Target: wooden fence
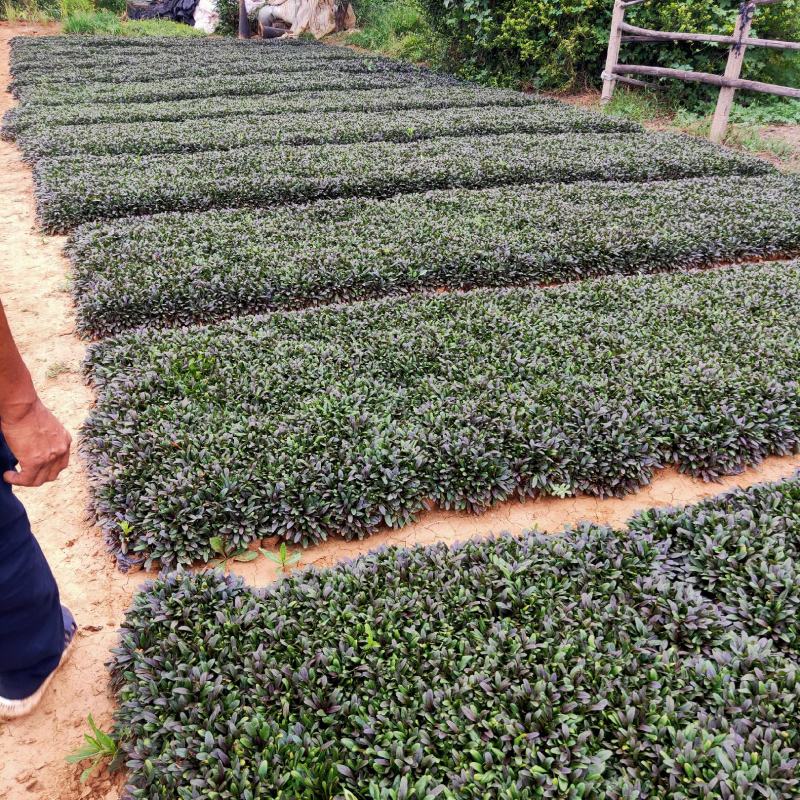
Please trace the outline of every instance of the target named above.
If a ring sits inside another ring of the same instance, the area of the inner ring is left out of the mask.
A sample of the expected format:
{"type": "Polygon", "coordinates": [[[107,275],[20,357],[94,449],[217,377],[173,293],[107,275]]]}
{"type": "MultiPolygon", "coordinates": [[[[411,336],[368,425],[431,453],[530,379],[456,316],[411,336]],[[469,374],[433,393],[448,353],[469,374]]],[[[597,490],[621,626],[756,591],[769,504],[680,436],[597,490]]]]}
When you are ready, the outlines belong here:
{"type": "Polygon", "coordinates": [[[605,104],[611,100],[616,83],[622,83],[639,87],[654,88],[653,84],[628,76],[636,75],[673,78],[686,81],[703,83],[721,87],[711,129],[710,139],[719,144],[724,138],[736,89],[741,89],[800,99],[800,89],[739,78],[747,47],[763,47],[790,50],[800,50],[800,42],[788,42],[751,37],[750,33],[754,14],[758,6],[777,3],[783,0],[745,0],[741,4],[733,35],[725,36],[698,33],[664,32],[637,27],[625,22],[625,10],[648,0],[615,0],[606,64],[602,77],[604,81],[601,102],[605,104]],[[621,45],[627,42],[643,42],[656,44],[670,41],[682,41],[726,44],[730,46],[726,69],[723,76],[708,73],[649,66],[618,63],[621,45]]]}

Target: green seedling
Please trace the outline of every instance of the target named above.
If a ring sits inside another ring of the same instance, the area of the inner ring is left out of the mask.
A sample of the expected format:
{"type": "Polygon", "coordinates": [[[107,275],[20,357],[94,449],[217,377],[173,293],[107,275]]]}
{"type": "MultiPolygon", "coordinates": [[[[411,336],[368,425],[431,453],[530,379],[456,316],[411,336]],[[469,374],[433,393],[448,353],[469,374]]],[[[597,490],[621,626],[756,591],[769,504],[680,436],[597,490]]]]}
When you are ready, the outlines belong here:
{"type": "Polygon", "coordinates": [[[80,778],[81,783],[85,783],[95,770],[104,762],[109,762],[110,769],[115,769],[120,753],[117,741],[111,736],[98,727],[90,713],[87,720],[91,733],[84,733],[85,744],[65,757],[68,764],[78,764],[86,761],[90,762],[89,766],[82,771],[80,778]]]}
{"type": "Polygon", "coordinates": [[[292,567],[298,564],[302,558],[300,552],[290,553],[289,552],[285,542],[280,545],[277,555],[263,548],[259,548],[259,552],[267,559],[280,566],[282,573],[288,573],[292,567]]]}
{"type": "Polygon", "coordinates": [[[244,563],[252,561],[258,557],[256,552],[243,548],[232,550],[227,549],[223,540],[220,536],[211,537],[209,542],[212,549],[219,556],[209,562],[212,567],[216,567],[222,565],[226,570],[229,561],[244,563]]]}

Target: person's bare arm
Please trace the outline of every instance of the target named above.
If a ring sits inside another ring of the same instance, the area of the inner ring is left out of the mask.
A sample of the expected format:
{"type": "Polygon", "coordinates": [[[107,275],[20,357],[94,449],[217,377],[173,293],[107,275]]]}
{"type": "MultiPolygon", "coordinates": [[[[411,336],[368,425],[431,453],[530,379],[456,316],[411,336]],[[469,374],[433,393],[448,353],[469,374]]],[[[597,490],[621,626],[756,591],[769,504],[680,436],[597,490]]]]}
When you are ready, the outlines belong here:
{"type": "Polygon", "coordinates": [[[10,330],[3,306],[0,301],[0,430],[19,463],[19,471],[9,470],[2,475],[7,483],[22,486],[39,486],[48,481],[54,480],[68,464],[71,438],[67,431],[41,402],[34,387],[30,374],[21,357],[10,330]]]}

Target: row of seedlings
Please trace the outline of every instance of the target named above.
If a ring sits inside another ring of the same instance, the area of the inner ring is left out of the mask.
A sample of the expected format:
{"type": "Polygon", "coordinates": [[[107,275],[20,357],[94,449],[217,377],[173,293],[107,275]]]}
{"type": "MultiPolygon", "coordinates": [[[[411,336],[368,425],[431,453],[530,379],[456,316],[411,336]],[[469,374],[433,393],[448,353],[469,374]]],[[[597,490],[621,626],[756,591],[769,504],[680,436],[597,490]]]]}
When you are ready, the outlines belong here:
{"type": "Polygon", "coordinates": [[[87,422],[82,444],[94,490],[95,511],[121,558],[172,565],[211,559],[214,536],[234,550],[270,535],[307,546],[337,535],[359,540],[386,526],[403,527],[432,502],[443,508],[479,511],[507,498],[586,493],[621,496],[648,483],[656,469],[670,464],[706,480],[738,471],[770,455],[796,452],[800,446],[800,342],[797,336],[797,309],[800,304],[800,262],[749,265],[699,273],[595,279],[546,290],[523,288],[439,294],[241,318],[204,327],[139,330],[91,346],[88,364],[98,403],[87,422]]]}
{"type": "Polygon", "coordinates": [[[647,512],[620,532],[588,525],[552,538],[536,535],[406,550],[383,550],[334,569],[304,571],[259,592],[219,573],[172,573],[148,585],[128,613],[112,669],[120,704],[115,724],[132,771],[129,790],[135,799],[175,796],[187,785],[201,796],[297,799],[327,797],[480,800],[484,798],[765,798],[788,800],[800,792],[800,482],[798,478],[737,492],[681,510],[647,512]]]}

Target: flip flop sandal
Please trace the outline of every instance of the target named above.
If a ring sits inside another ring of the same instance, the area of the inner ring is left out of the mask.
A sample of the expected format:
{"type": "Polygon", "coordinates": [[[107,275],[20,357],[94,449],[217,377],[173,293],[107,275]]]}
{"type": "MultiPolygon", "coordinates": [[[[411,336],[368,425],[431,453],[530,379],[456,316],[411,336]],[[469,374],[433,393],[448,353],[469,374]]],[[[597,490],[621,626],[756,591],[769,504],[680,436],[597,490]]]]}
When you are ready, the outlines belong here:
{"type": "Polygon", "coordinates": [[[61,606],[64,629],[64,648],[58,664],[33,694],[25,698],[14,700],[0,697],[0,720],[8,720],[22,717],[32,712],[40,703],[51,681],[60,668],[66,663],[71,653],[76,637],[78,626],[73,615],[67,607],[61,606]]]}

